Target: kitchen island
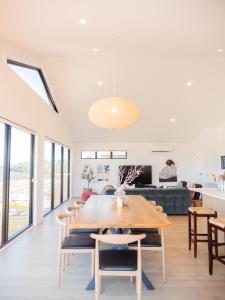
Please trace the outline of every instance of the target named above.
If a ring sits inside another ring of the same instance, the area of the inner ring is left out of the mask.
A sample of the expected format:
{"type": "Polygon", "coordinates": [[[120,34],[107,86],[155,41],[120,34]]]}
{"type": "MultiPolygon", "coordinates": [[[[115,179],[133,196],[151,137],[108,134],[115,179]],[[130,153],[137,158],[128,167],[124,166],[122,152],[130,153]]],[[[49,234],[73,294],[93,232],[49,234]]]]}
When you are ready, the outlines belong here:
{"type": "Polygon", "coordinates": [[[197,192],[201,193],[202,196],[203,206],[214,209],[217,211],[218,215],[218,217],[225,217],[225,191],[220,190],[216,188],[190,188],[189,190],[193,192],[197,192]]]}

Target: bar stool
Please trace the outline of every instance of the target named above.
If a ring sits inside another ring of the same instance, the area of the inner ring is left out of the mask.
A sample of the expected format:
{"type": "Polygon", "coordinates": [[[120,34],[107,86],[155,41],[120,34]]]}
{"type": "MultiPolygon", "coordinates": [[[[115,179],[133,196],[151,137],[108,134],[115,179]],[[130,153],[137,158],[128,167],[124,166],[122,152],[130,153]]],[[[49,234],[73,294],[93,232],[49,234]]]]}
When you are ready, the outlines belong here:
{"type": "Polygon", "coordinates": [[[208,240],[209,250],[209,274],[212,275],[213,271],[213,260],[216,260],[220,262],[225,265],[225,255],[219,255],[218,252],[218,247],[223,246],[225,246],[225,241],[223,242],[218,242],[218,234],[217,232],[218,230],[224,233],[225,235],[225,218],[210,218],[208,222],[208,226],[209,236],[208,240]],[[212,236],[214,231],[215,233],[216,232],[215,237],[216,235],[216,239],[214,242],[212,236]],[[212,250],[214,249],[215,251],[212,250]]]}
{"type": "Polygon", "coordinates": [[[188,212],[188,223],[189,243],[189,250],[191,250],[191,245],[193,242],[194,246],[194,256],[196,259],[197,255],[197,243],[200,242],[208,242],[208,231],[207,233],[198,233],[197,230],[197,218],[202,217],[200,218],[204,217],[207,218],[207,222],[208,224],[208,220],[212,217],[217,217],[217,213],[215,210],[205,207],[189,207],[188,212]],[[203,236],[207,237],[206,239],[198,239],[199,236],[203,236]],[[193,218],[193,229],[192,226],[192,216],[193,218]]]}

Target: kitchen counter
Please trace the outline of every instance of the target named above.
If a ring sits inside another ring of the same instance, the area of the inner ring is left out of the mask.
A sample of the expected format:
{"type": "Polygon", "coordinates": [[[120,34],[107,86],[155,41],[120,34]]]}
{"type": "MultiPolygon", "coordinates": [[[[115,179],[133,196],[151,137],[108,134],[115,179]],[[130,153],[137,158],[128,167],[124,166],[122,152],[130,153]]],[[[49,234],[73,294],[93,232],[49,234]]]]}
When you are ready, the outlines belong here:
{"type": "MultiPolygon", "coordinates": [[[[202,193],[200,194],[204,195],[217,198],[218,199],[224,200],[225,202],[225,191],[222,191],[218,189],[214,188],[189,188],[190,191],[202,193]]],[[[225,203],[224,204],[225,206],[225,203]]]]}

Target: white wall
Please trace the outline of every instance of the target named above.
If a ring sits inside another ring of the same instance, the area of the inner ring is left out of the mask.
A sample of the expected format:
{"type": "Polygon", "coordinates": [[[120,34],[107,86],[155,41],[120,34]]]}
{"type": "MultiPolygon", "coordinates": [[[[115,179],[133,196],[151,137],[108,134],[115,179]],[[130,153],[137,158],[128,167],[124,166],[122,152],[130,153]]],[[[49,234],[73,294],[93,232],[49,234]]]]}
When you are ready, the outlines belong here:
{"type": "Polygon", "coordinates": [[[91,165],[95,171],[98,164],[110,164],[110,182],[98,182],[93,185],[93,189],[97,192],[101,191],[102,187],[108,184],[118,184],[118,165],[129,164],[147,164],[152,165],[152,183],[157,186],[161,185],[158,180],[158,175],[159,171],[164,165],[166,160],[170,158],[174,160],[177,166],[178,172],[178,180],[184,180],[197,183],[201,183],[205,186],[215,184],[212,174],[216,174],[216,178],[225,171],[221,169],[221,156],[225,154],[225,123],[216,128],[206,128],[202,130],[197,134],[195,139],[190,143],[180,143],[174,144],[174,151],[169,153],[152,153],[150,150],[152,144],[148,143],[76,143],[74,146],[74,170],[73,195],[80,195],[85,184],[85,183],[81,178],[81,172],[84,165],[87,164],[91,165]],[[80,154],[81,150],[127,150],[128,154],[128,158],[125,160],[88,160],[80,159],[80,154]]]}
{"type": "MultiPolygon", "coordinates": [[[[118,165],[134,164],[139,165],[146,164],[152,166],[152,184],[159,186],[160,184],[158,178],[158,174],[162,167],[164,167],[166,160],[170,159],[174,160],[177,166],[178,180],[191,180],[192,178],[193,161],[192,144],[186,143],[174,144],[174,151],[167,153],[155,153],[151,152],[151,143],[106,143],[76,143],[74,146],[74,167],[73,174],[74,172],[73,193],[75,195],[80,195],[85,184],[85,183],[81,178],[82,169],[85,164],[89,164],[94,168],[95,172],[98,164],[110,164],[110,181],[98,182],[93,185],[93,191],[100,192],[103,187],[108,184],[118,184],[118,165]],[[127,150],[128,155],[127,159],[111,159],[107,160],[101,159],[92,160],[88,159],[80,159],[80,150],[127,150]]],[[[166,185],[175,185],[170,183],[166,185]]]]}
{"type": "Polygon", "coordinates": [[[6,119],[32,130],[36,135],[36,155],[36,171],[34,210],[34,222],[38,223],[42,221],[43,202],[43,164],[44,138],[47,137],[59,142],[69,147],[72,147],[72,140],[70,132],[62,115],[60,112],[61,104],[59,100],[55,97],[47,71],[40,57],[4,41],[0,40],[0,116],[2,120],[6,119]],[[50,89],[59,111],[59,115],[46,103],[29,87],[9,68],[6,62],[7,58],[35,66],[41,67],[47,80],[50,89]]]}
{"type": "Polygon", "coordinates": [[[217,177],[225,171],[221,169],[221,156],[225,154],[225,124],[221,124],[218,128],[206,128],[201,131],[197,136],[193,142],[193,160],[194,158],[193,165],[194,166],[193,173],[193,181],[196,181],[205,185],[210,184],[208,183],[213,183],[213,178],[212,174],[215,174],[217,177]]]}

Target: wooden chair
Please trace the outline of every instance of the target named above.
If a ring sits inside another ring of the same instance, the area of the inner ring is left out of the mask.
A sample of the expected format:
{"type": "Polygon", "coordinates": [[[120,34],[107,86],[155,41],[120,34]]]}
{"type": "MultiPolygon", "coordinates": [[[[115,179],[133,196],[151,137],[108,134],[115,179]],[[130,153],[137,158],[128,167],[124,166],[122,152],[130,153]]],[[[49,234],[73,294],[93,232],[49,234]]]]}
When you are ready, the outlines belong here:
{"type": "Polygon", "coordinates": [[[102,189],[100,194],[103,194],[103,196],[108,189],[112,189],[115,187],[112,185],[107,185],[102,189]]]}
{"type": "Polygon", "coordinates": [[[225,241],[223,242],[218,242],[218,231],[223,232],[224,234],[224,239],[225,237],[225,218],[210,218],[208,221],[208,227],[209,235],[208,239],[209,257],[209,274],[212,275],[213,271],[213,261],[216,260],[225,265],[225,255],[219,254],[219,250],[218,248],[222,246],[223,248],[225,245],[225,241]],[[215,240],[213,240],[213,239],[213,234],[214,232],[215,240]]]}
{"type": "Polygon", "coordinates": [[[66,207],[66,212],[72,215],[72,216],[74,220],[77,213],[82,206],[83,205],[77,204],[73,205],[75,206],[71,205],[66,207]]]}
{"type": "Polygon", "coordinates": [[[111,234],[105,235],[101,235],[91,234],[91,237],[96,240],[95,259],[95,290],[96,300],[100,300],[101,280],[101,276],[123,276],[136,277],[136,288],[138,300],[141,300],[142,286],[142,278],[141,255],[141,240],[145,238],[145,234],[135,235],[111,234]],[[116,245],[127,244],[134,242],[137,242],[138,247],[134,250],[99,250],[99,242],[116,245]]]}
{"type": "MultiPolygon", "coordinates": [[[[163,230],[156,228],[132,228],[131,231],[132,234],[139,234],[143,233],[146,234],[146,238],[142,241],[141,248],[141,250],[146,251],[157,251],[161,252],[160,261],[160,266],[162,267],[163,281],[164,282],[166,281],[166,277],[165,256],[165,250],[164,235],[163,230]]],[[[160,206],[154,206],[160,213],[161,214],[165,217],[167,217],[167,214],[163,212],[163,208],[160,206]],[[156,208],[159,207],[158,209],[156,208]]],[[[130,245],[129,249],[133,249],[136,247],[134,243],[133,245],[130,245]]],[[[151,202],[150,205],[152,205],[151,202]]]]}
{"type": "MultiPolygon", "coordinates": [[[[95,228],[71,228],[73,229],[69,229],[69,234],[72,235],[86,234],[90,235],[92,233],[98,234],[99,233],[99,229],[95,228]]],[[[69,206],[66,208],[66,212],[72,215],[72,219],[75,220],[77,213],[79,213],[80,206],[76,206],[78,205],[74,206],[69,206]]]]}
{"type": "Polygon", "coordinates": [[[163,207],[161,206],[156,205],[156,206],[153,207],[158,211],[158,212],[163,213],[163,207]]]}
{"type": "MultiPolygon", "coordinates": [[[[162,268],[163,281],[165,284],[166,279],[166,275],[165,256],[165,250],[164,233],[163,229],[153,228],[136,228],[131,230],[132,233],[135,234],[141,233],[146,235],[146,238],[143,239],[141,243],[141,250],[144,251],[156,251],[161,253],[160,258],[160,265],[162,268]]],[[[137,243],[133,243],[129,244],[129,249],[136,249],[137,247],[137,243]]]]}
{"type": "Polygon", "coordinates": [[[65,269],[66,259],[69,263],[69,255],[72,254],[86,253],[90,253],[92,257],[91,270],[91,275],[94,276],[94,260],[95,244],[92,238],[88,235],[69,235],[68,230],[68,226],[73,216],[72,214],[64,213],[60,213],[56,218],[57,223],[61,226],[60,227],[58,244],[58,248],[57,271],[57,283],[60,287],[60,281],[61,271],[65,269]]]}

